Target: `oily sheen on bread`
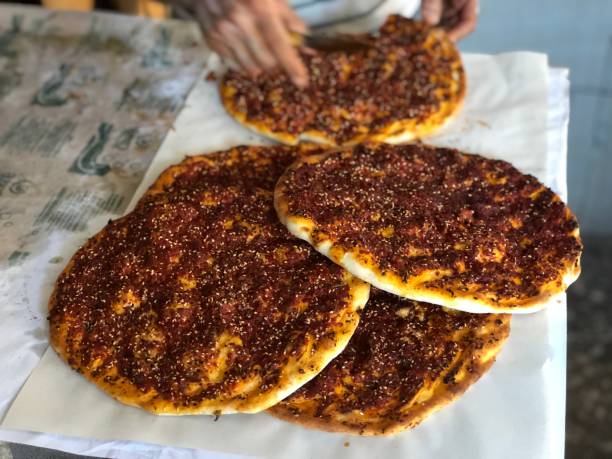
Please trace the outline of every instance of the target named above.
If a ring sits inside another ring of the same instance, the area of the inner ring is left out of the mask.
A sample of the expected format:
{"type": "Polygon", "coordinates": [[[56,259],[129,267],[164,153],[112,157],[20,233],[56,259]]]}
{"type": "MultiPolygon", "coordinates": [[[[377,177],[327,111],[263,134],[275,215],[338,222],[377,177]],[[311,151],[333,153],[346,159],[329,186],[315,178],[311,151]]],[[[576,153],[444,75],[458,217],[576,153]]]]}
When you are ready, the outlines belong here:
{"type": "Polygon", "coordinates": [[[280,219],[293,234],[309,242],[319,251],[358,277],[379,288],[406,298],[432,303],[469,312],[532,312],[544,308],[551,297],[563,292],[579,276],[581,247],[577,219],[558,196],[539,182],[535,177],[523,174],[506,162],[462,153],[455,150],[416,144],[410,145],[365,144],[302,158],[288,168],[277,184],[274,202],[280,219]]]}
{"type": "Polygon", "coordinates": [[[287,421],[317,429],[363,435],[390,435],[415,426],[431,414],[460,396],[490,368],[509,333],[510,316],[501,314],[473,314],[446,309],[430,304],[406,300],[379,290],[373,290],[358,327],[345,350],[335,359],[313,380],[269,410],[271,414],[287,421]]]}
{"type": "Polygon", "coordinates": [[[253,77],[233,71],[227,72],[220,86],[221,98],[228,113],[245,126],[261,134],[287,144],[296,144],[301,141],[335,145],[354,144],[368,140],[397,143],[427,136],[438,130],[454,116],[461,107],[465,94],[465,76],[459,53],[442,29],[430,27],[425,23],[397,16],[390,16],[377,35],[360,37],[371,42],[371,48],[359,51],[341,52],[303,51],[301,56],[309,70],[310,82],[308,87],[301,89],[294,86],[283,72],[278,71],[253,77]]]}
{"type": "Polygon", "coordinates": [[[284,147],[239,147],[228,151],[189,158],[164,172],[130,214],[111,222],[77,251],[58,280],[49,303],[51,343],[60,356],[73,368],[117,400],[159,414],[176,415],[257,412],[274,405],[313,377],[344,348],[359,322],[358,312],[367,300],[370,287],[315,252],[309,245],[292,237],[278,221],[272,205],[273,185],[284,168],[299,155],[299,149],[284,147]]]}

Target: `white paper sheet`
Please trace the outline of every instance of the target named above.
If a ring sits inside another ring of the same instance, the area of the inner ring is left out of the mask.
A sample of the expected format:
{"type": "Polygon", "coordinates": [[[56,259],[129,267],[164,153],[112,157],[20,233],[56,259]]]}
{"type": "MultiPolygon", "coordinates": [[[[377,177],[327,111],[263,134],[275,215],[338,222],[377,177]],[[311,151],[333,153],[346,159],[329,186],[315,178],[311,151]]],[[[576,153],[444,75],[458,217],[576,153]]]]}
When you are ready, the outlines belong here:
{"type": "MultiPolygon", "coordinates": [[[[2,424],[2,428],[46,432],[42,435],[1,431],[0,437],[79,452],[114,457],[220,457],[217,453],[269,457],[366,458],[421,457],[546,458],[563,456],[564,430],[566,313],[564,298],[545,312],[513,319],[511,336],[493,368],[466,395],[413,430],[391,438],[363,438],[312,431],[277,420],[265,414],[223,416],[216,423],[209,417],[157,417],[115,402],[62,363],[51,350],[46,353],[13,404],[2,424]],[[127,440],[202,449],[198,451],[121,442],[111,440],[127,440]],[[108,441],[98,442],[60,438],[49,434],[93,438],[108,441]]],[[[545,56],[529,53],[514,53],[498,56],[465,55],[469,86],[468,98],[463,114],[431,143],[448,144],[457,142],[466,150],[508,160],[524,171],[533,173],[561,192],[565,192],[565,140],[567,124],[567,78],[562,72],[551,73],[554,91],[548,92],[548,70],[545,56]],[[553,102],[547,125],[548,94],[553,102]]],[[[176,124],[176,130],[167,137],[136,195],[141,193],[165,167],[180,160],[184,155],[210,151],[241,143],[262,143],[261,139],[241,128],[223,113],[214,84],[202,81],[196,86],[176,124]]],[[[34,310],[43,311],[49,286],[58,270],[41,266],[29,281],[37,289],[46,278],[46,286],[31,304],[34,310]]],[[[69,256],[76,245],[55,240],[47,256],[64,246],[62,253],[69,256]]],[[[44,346],[46,330],[32,329],[32,346],[44,346]]]]}

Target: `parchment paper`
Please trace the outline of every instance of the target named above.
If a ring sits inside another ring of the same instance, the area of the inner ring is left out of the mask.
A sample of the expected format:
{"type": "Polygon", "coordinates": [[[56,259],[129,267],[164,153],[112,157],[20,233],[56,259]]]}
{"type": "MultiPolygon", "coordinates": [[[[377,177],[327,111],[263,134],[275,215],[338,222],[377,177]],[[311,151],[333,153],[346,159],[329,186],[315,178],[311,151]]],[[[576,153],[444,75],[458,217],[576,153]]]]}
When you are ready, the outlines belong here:
{"type": "MultiPolygon", "coordinates": [[[[470,458],[563,457],[564,435],[566,312],[563,296],[545,312],[513,318],[511,335],[493,368],[462,398],[433,416],[417,428],[391,438],[364,438],[312,431],[277,420],[265,414],[223,416],[215,423],[211,417],[157,417],[114,401],[67,367],[51,350],[47,352],[17,397],[2,424],[3,429],[16,429],[47,433],[43,435],[21,434],[21,438],[59,448],[68,444],[73,452],[78,440],[62,440],[49,434],[109,440],[97,443],[83,442],[80,452],[117,457],[219,457],[218,453],[265,457],[370,458],[420,458],[443,457],[470,458]],[[156,449],[152,446],[110,440],[130,440],[206,450],[156,449]]],[[[464,55],[469,81],[468,101],[461,116],[431,143],[448,144],[458,142],[466,150],[508,160],[524,171],[533,173],[561,192],[565,191],[564,162],[567,119],[567,74],[554,72],[555,90],[549,93],[546,56],[529,53],[514,53],[498,56],[464,55]],[[553,115],[547,118],[548,96],[555,99],[553,115]]],[[[262,143],[261,139],[243,129],[226,116],[220,107],[214,83],[201,81],[196,86],[176,124],[176,130],[168,136],[135,196],[141,193],[167,165],[177,162],[185,155],[210,151],[241,143],[262,143]]],[[[50,286],[58,270],[51,273],[43,266],[31,276],[32,289],[39,289],[31,303],[34,310],[43,311],[50,286]]],[[[78,242],[52,241],[47,257],[55,250],[69,257],[78,242]]],[[[46,329],[34,329],[32,345],[44,346],[46,329]]],[[[11,434],[5,430],[0,436],[11,439],[11,434]]]]}

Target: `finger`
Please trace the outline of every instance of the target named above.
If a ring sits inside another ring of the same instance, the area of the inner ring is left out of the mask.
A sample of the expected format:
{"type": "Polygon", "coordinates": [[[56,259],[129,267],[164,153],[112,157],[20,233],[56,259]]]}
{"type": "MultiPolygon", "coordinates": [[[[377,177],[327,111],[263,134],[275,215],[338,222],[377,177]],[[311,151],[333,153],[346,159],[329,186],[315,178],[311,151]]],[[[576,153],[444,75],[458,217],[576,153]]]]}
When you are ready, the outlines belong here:
{"type": "Polygon", "coordinates": [[[204,3],[196,3],[195,10],[195,15],[198,22],[200,26],[203,30],[204,34],[210,33],[214,28],[215,21],[210,10],[208,8],[204,3]]]}
{"type": "Polygon", "coordinates": [[[280,17],[276,16],[271,16],[264,22],[258,24],[260,30],[269,48],[275,56],[277,60],[293,82],[295,84],[300,87],[304,87],[308,85],[308,73],[306,68],[299,56],[296,49],[291,43],[290,36],[280,17]]]}
{"type": "Polygon", "coordinates": [[[224,39],[218,32],[214,26],[214,21],[208,10],[200,3],[196,8],[195,12],[196,14],[196,18],[201,28],[205,41],[209,48],[216,52],[223,60],[232,59],[232,54],[224,43],[224,39]]]}
{"type": "Polygon", "coordinates": [[[243,34],[247,38],[246,42],[250,52],[251,57],[260,68],[267,70],[276,67],[278,63],[271,51],[268,48],[264,38],[257,27],[255,18],[252,13],[241,6],[237,5],[230,17],[234,23],[242,30],[243,34]]]}
{"type": "Polygon", "coordinates": [[[285,0],[277,0],[278,7],[284,24],[289,31],[298,33],[303,34],[307,32],[308,28],[305,23],[286,2],[285,0]]]}
{"type": "Polygon", "coordinates": [[[206,42],[210,48],[218,54],[222,60],[225,65],[229,68],[233,70],[240,70],[240,66],[236,62],[234,57],[234,53],[224,44],[224,39],[220,37],[219,33],[214,32],[212,33],[205,33],[206,42]]]}
{"type": "Polygon", "coordinates": [[[231,53],[233,58],[242,69],[254,76],[260,73],[261,70],[253,58],[246,42],[248,40],[243,31],[234,24],[224,20],[218,23],[217,28],[219,35],[222,37],[222,41],[231,53]]]}
{"type": "Polygon", "coordinates": [[[301,48],[300,46],[300,51],[304,54],[311,56],[314,56],[318,54],[318,52],[314,49],[306,46],[302,46],[301,48]]]}
{"type": "Polygon", "coordinates": [[[241,66],[237,63],[235,59],[234,54],[230,49],[222,45],[213,48],[222,59],[223,63],[230,69],[237,71],[243,70],[241,66]]]}
{"type": "Polygon", "coordinates": [[[230,58],[231,54],[228,49],[224,44],[224,38],[219,34],[218,30],[214,27],[215,21],[208,7],[203,3],[197,3],[196,5],[195,12],[196,18],[202,30],[206,42],[208,46],[223,58],[230,58]]]}
{"type": "Polygon", "coordinates": [[[231,54],[229,58],[224,58],[223,61],[227,68],[240,73],[244,73],[245,71],[244,67],[238,63],[235,57],[234,58],[235,54],[230,50],[227,51],[231,54]]]}
{"type": "Polygon", "coordinates": [[[423,0],[421,8],[421,14],[424,20],[431,25],[437,25],[440,21],[442,15],[443,7],[443,0],[423,0]]]}
{"type": "Polygon", "coordinates": [[[476,26],[478,18],[478,0],[468,0],[460,14],[458,23],[452,28],[448,30],[448,34],[451,40],[457,41],[466,36],[474,30],[476,26]]]}
{"type": "Polygon", "coordinates": [[[213,36],[209,34],[210,35],[206,35],[206,42],[210,48],[214,51],[224,60],[233,59],[233,55],[229,49],[221,40],[217,39],[213,36]]]}
{"type": "Polygon", "coordinates": [[[446,2],[442,14],[444,16],[448,15],[449,16],[457,15],[458,13],[462,11],[466,4],[470,0],[453,0],[446,2]]]}
{"type": "Polygon", "coordinates": [[[228,15],[232,8],[235,0],[201,0],[195,3],[201,5],[205,8],[210,12],[210,14],[218,18],[224,17],[228,15]]]}

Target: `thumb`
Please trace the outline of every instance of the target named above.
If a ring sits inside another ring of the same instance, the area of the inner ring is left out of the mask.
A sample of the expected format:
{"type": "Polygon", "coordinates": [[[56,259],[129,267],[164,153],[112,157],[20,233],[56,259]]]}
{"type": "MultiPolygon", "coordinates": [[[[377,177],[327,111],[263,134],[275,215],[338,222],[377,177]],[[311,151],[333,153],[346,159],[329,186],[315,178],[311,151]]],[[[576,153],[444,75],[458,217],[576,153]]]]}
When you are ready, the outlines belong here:
{"type": "Polygon", "coordinates": [[[443,0],[422,0],[421,13],[424,20],[431,25],[437,25],[440,21],[442,13],[443,5],[443,0]]]}

